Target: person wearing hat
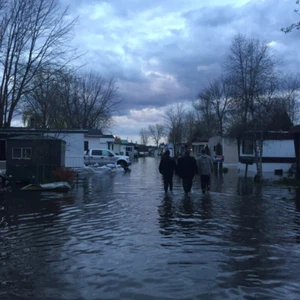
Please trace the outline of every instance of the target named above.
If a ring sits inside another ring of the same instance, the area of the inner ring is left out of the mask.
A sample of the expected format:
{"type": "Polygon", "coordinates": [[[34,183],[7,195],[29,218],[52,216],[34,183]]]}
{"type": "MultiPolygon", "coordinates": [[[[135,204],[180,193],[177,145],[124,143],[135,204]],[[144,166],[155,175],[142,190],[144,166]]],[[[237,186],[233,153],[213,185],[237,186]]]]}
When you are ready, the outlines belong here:
{"type": "Polygon", "coordinates": [[[171,193],[173,189],[173,175],[176,169],[177,165],[175,161],[171,156],[170,158],[170,151],[168,150],[166,150],[161,159],[159,166],[159,172],[163,175],[164,189],[166,194],[168,192],[168,188],[169,189],[171,193]]]}
{"type": "Polygon", "coordinates": [[[182,183],[185,194],[186,195],[188,195],[191,191],[192,186],[193,184],[193,180],[194,176],[198,173],[198,169],[196,159],[192,156],[190,156],[190,152],[187,148],[183,157],[178,158],[177,164],[178,164],[177,168],[177,172],[178,176],[182,178],[182,183]]]}

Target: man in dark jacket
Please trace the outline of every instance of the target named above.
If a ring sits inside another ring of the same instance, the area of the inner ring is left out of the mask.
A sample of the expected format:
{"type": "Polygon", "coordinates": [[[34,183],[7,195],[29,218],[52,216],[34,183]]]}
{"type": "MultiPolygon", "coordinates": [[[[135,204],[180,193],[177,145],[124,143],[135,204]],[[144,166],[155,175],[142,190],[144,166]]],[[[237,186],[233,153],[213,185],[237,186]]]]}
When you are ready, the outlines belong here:
{"type": "Polygon", "coordinates": [[[198,173],[198,169],[196,160],[194,157],[190,156],[190,154],[189,150],[186,150],[184,156],[180,157],[177,162],[178,164],[177,171],[178,177],[179,175],[182,179],[182,183],[185,194],[188,195],[191,191],[194,176],[198,173]]]}
{"type": "Polygon", "coordinates": [[[170,156],[170,151],[168,150],[167,149],[161,159],[159,166],[159,171],[163,176],[164,185],[164,189],[167,194],[168,191],[168,187],[171,192],[172,192],[173,186],[173,175],[175,170],[177,166],[175,160],[171,157],[170,156]]]}

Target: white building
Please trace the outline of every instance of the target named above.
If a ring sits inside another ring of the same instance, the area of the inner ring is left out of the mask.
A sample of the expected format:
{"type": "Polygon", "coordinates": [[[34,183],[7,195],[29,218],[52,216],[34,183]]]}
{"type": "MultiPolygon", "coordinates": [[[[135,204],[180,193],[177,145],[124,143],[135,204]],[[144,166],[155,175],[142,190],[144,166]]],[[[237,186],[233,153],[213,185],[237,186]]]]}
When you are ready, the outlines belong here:
{"type": "Polygon", "coordinates": [[[80,168],[84,166],[84,159],[83,155],[84,151],[84,134],[88,131],[86,130],[74,130],[72,129],[68,130],[56,129],[58,130],[52,129],[46,133],[46,135],[55,137],[64,140],[66,143],[65,166],[65,167],[76,168],[80,168]]]}
{"type": "Polygon", "coordinates": [[[201,154],[202,149],[208,147],[210,154],[211,158],[215,158],[217,154],[216,151],[218,143],[222,146],[222,150],[224,158],[223,166],[227,166],[238,167],[238,147],[237,142],[235,139],[223,138],[220,136],[214,136],[210,138],[207,138],[197,139],[192,143],[192,147],[193,155],[198,158],[201,154]]]}
{"type": "Polygon", "coordinates": [[[222,148],[224,159],[223,165],[226,166],[238,167],[238,147],[237,140],[235,139],[227,138],[223,138],[220,136],[215,136],[210,138],[208,142],[208,146],[210,150],[210,153],[213,158],[216,156],[216,152],[217,144],[221,144],[222,148]]]}
{"type": "MultiPolygon", "coordinates": [[[[282,172],[287,172],[291,166],[296,160],[294,142],[293,136],[288,132],[269,132],[264,134],[262,162],[262,171],[275,173],[275,170],[282,170],[282,172]]],[[[241,140],[239,148],[239,162],[238,166],[240,170],[245,170],[246,164],[241,162],[255,157],[253,143],[253,139],[250,135],[246,136],[241,140]]],[[[248,166],[248,171],[256,172],[256,166],[255,162],[251,165],[250,163],[248,166]]]]}
{"type": "Polygon", "coordinates": [[[6,167],[6,139],[12,137],[26,135],[35,134],[33,135],[39,134],[47,136],[52,136],[63,140],[66,142],[65,167],[71,167],[76,168],[84,166],[83,156],[84,150],[84,135],[88,130],[76,129],[43,129],[39,128],[17,127],[12,127],[8,128],[0,128],[0,159],[1,167],[4,168],[6,167]]]}
{"type": "Polygon", "coordinates": [[[100,129],[90,129],[85,133],[84,138],[84,151],[86,151],[90,149],[108,149],[114,151],[114,145],[115,139],[113,135],[104,135],[100,129]]]}

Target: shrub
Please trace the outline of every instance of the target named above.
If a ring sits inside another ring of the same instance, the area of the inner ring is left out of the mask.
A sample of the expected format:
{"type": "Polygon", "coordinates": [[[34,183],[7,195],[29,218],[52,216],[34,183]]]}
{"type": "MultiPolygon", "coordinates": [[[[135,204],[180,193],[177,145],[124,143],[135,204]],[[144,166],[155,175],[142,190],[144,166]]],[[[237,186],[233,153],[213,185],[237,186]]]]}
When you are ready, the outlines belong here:
{"type": "Polygon", "coordinates": [[[54,176],[57,181],[64,181],[70,183],[68,184],[73,184],[74,181],[77,175],[76,172],[71,169],[65,168],[57,168],[57,169],[53,171],[54,176]]]}

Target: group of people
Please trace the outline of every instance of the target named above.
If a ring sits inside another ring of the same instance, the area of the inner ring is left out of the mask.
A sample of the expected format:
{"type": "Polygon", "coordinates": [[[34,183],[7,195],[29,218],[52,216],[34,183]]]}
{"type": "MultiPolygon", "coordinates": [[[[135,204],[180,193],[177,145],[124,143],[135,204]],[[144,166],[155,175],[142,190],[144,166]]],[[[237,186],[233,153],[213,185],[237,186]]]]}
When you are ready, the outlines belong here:
{"type": "Polygon", "coordinates": [[[182,184],[185,195],[188,195],[191,191],[194,177],[197,173],[200,176],[202,193],[209,192],[210,190],[211,175],[213,172],[213,161],[211,157],[206,154],[205,147],[202,151],[201,156],[197,160],[191,155],[189,150],[185,151],[184,155],[178,158],[177,163],[174,158],[170,157],[170,151],[166,150],[161,159],[159,166],[159,172],[163,175],[164,189],[167,194],[169,189],[172,193],[173,187],[173,176],[175,172],[182,180],[182,184]]]}

